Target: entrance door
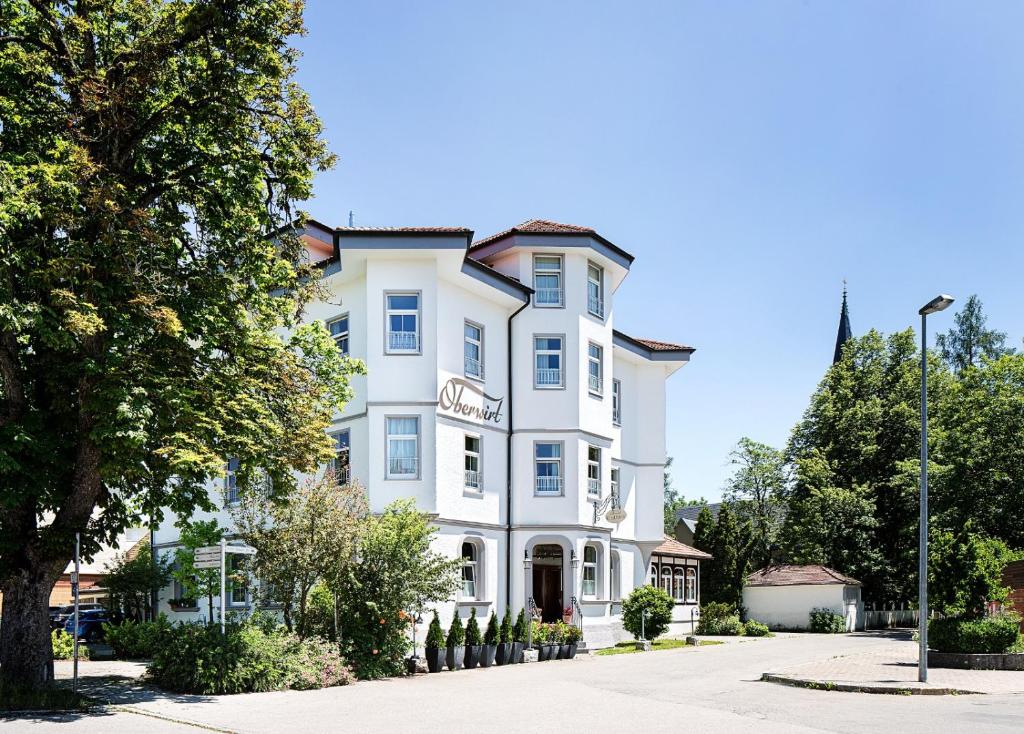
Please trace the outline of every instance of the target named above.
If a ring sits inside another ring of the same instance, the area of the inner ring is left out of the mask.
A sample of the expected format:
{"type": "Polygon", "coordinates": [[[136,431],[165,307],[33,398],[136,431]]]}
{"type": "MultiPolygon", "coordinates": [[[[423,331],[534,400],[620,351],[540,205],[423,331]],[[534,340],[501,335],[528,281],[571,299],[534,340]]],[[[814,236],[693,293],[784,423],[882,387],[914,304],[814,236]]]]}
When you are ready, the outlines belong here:
{"type": "Polygon", "coordinates": [[[533,586],[536,605],[542,609],[542,622],[553,622],[561,619],[562,603],[562,577],[561,568],[557,566],[533,566],[533,586]]]}

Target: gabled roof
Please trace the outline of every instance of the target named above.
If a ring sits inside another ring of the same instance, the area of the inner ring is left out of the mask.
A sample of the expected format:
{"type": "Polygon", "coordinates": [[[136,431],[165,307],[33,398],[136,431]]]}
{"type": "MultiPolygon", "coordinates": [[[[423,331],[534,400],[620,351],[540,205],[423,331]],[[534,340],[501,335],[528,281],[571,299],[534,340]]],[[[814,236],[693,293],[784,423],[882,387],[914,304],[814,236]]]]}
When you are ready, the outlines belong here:
{"type": "Polygon", "coordinates": [[[707,560],[713,558],[710,554],[682,543],[668,535],[664,535],[664,542],[652,551],[654,554],[707,560]]]}
{"type": "Polygon", "coordinates": [[[618,330],[613,330],[613,345],[625,348],[648,359],[663,361],[687,361],[692,353],[697,350],[692,347],[660,341],[632,337],[618,330]]]}
{"type": "Polygon", "coordinates": [[[584,226],[561,223],[542,219],[530,219],[504,231],[491,235],[472,244],[468,251],[472,254],[503,239],[516,235],[575,236],[587,236],[603,245],[624,260],[627,267],[636,258],[599,234],[592,228],[584,226]]]}
{"type": "Polygon", "coordinates": [[[776,565],[761,569],[749,575],[746,580],[746,586],[782,586],[805,585],[855,585],[860,586],[861,582],[823,565],[776,565]]]}

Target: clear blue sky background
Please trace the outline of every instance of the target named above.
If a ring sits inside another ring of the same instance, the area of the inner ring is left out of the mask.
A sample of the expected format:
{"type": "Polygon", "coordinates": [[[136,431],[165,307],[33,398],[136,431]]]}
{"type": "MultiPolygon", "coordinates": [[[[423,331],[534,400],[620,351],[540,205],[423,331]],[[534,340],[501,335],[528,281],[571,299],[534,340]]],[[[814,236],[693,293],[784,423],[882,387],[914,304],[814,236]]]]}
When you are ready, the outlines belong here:
{"type": "MultiPolygon", "coordinates": [[[[361,225],[465,225],[482,237],[534,216],[592,226],[638,258],[616,298],[615,325],[628,333],[697,346],[692,362],[669,381],[668,453],[675,457],[674,481],[686,496],[716,498],[729,471],[727,453],[741,435],[782,446],[832,357],[843,278],[848,278],[853,331],[898,330],[916,324],[916,309],[941,290],[961,299],[978,292],[991,319],[1019,347],[1024,327],[1024,3],[760,2],[341,2],[309,0],[300,81],[310,93],[341,163],[318,179],[310,213],[329,224],[344,225],[350,208],[361,225]]],[[[952,324],[949,311],[933,319],[932,330],[952,324]]]]}

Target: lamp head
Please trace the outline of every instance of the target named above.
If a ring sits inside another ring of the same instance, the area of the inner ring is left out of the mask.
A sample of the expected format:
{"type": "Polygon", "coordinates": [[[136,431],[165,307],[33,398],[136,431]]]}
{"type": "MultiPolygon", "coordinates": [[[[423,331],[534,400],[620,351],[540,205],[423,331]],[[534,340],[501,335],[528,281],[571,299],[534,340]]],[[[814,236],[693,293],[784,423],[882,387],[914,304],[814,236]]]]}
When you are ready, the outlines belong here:
{"type": "Polygon", "coordinates": [[[940,294],[922,307],[919,311],[919,315],[929,315],[944,310],[954,302],[954,297],[944,294],[940,294]]]}

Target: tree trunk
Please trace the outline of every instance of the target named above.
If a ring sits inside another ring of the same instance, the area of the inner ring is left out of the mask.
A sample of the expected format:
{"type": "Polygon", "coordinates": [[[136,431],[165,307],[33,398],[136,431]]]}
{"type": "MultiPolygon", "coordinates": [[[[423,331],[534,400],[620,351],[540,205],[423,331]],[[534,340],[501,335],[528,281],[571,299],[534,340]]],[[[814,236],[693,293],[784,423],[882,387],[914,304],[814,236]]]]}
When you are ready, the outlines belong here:
{"type": "Polygon", "coordinates": [[[48,605],[49,596],[56,580],[39,571],[24,570],[11,577],[3,587],[2,625],[0,623],[0,687],[28,688],[37,689],[50,684],[54,678],[51,637],[49,624],[48,605]]]}

